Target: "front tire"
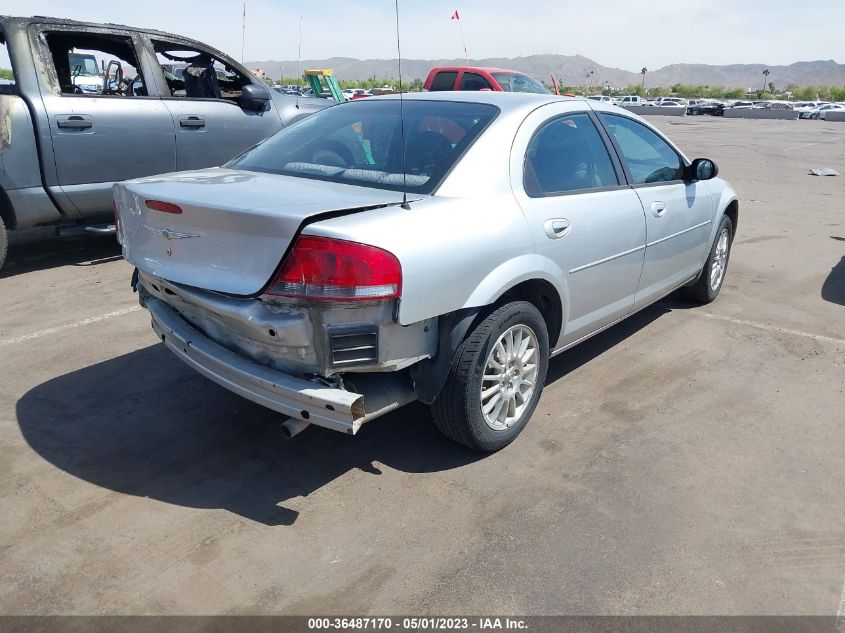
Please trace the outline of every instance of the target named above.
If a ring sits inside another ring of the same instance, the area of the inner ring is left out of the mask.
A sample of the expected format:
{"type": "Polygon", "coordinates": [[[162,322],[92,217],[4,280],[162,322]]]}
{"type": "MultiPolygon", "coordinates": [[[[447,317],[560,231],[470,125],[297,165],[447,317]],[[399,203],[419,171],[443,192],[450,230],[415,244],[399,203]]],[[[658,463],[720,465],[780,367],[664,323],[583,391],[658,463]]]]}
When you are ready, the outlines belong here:
{"type": "Polygon", "coordinates": [[[698,303],[704,304],[712,302],[718,295],[724,282],[728,264],[733,237],[733,224],[729,217],[725,215],[721,220],[706,263],[698,279],[685,289],[687,296],[698,303]]]}
{"type": "Polygon", "coordinates": [[[434,423],[443,434],[454,441],[479,451],[494,452],[510,444],[524,428],[534,411],[541,395],[548,367],[549,349],[548,331],[543,317],[533,304],[521,300],[499,307],[476,326],[456,351],[447,380],[440,394],[431,407],[434,423]]]}

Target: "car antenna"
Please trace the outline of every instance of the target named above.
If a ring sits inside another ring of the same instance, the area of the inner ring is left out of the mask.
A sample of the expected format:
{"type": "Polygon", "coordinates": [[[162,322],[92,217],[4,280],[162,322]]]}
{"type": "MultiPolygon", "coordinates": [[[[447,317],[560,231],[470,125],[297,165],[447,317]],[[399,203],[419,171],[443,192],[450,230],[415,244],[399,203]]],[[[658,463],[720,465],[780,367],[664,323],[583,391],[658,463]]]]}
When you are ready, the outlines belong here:
{"type": "MultiPolygon", "coordinates": [[[[298,55],[297,64],[297,71],[298,75],[297,80],[298,81],[302,78],[301,69],[301,55],[302,33],[302,16],[300,16],[299,25],[298,55]]],[[[295,108],[300,109],[299,99],[301,91],[297,89],[296,102],[295,108]]]]}
{"type": "Polygon", "coordinates": [[[407,185],[406,156],[405,137],[404,114],[402,87],[401,62],[401,54],[399,24],[399,9],[398,0],[394,0],[395,5],[396,27],[397,45],[398,67],[399,89],[400,115],[400,130],[401,146],[402,168],[402,187],[403,199],[400,205],[402,209],[409,210],[410,206],[407,200],[407,185]]]}

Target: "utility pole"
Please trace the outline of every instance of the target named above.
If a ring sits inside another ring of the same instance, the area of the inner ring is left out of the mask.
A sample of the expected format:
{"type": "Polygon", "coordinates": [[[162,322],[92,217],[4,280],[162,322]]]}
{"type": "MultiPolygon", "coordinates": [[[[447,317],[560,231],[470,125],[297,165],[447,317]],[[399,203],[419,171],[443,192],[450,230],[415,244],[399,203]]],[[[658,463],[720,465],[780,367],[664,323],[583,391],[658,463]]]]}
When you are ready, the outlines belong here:
{"type": "Polygon", "coordinates": [[[243,4],[242,25],[242,42],[241,63],[244,63],[245,35],[245,29],[246,7],[246,0],[244,0],[243,4]]]}
{"type": "Polygon", "coordinates": [[[298,52],[297,71],[297,75],[298,79],[302,77],[301,68],[301,55],[302,33],[302,16],[300,16],[299,27],[299,37],[298,52]]]}

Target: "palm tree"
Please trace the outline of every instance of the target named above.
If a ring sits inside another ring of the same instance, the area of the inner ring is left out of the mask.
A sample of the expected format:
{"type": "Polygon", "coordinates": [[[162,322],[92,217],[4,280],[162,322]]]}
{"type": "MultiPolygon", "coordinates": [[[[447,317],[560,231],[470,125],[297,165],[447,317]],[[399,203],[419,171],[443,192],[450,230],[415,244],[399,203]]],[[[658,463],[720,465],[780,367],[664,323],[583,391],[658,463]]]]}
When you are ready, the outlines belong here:
{"type": "Polygon", "coordinates": [[[592,78],[594,74],[595,70],[591,70],[587,73],[586,77],[588,81],[588,93],[591,88],[592,78]]]}
{"type": "Polygon", "coordinates": [[[762,73],[763,77],[763,83],[762,90],[765,91],[766,87],[766,80],[770,73],[769,69],[764,69],[762,73]]]}
{"type": "Polygon", "coordinates": [[[644,91],[644,86],[645,76],[648,71],[649,70],[645,67],[643,67],[640,72],[641,72],[642,78],[642,87],[644,91]]]}

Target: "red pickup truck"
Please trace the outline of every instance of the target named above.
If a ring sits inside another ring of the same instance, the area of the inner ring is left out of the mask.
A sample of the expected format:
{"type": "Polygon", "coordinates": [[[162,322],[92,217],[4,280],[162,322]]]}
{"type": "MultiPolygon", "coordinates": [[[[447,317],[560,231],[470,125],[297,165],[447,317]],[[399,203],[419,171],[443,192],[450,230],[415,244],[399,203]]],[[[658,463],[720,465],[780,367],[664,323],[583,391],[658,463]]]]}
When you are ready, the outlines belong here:
{"type": "Polygon", "coordinates": [[[454,91],[461,90],[476,91],[485,90],[505,92],[525,92],[546,94],[550,93],[539,81],[525,74],[513,70],[494,68],[452,66],[454,67],[436,67],[431,70],[424,84],[424,91],[454,91]]]}

